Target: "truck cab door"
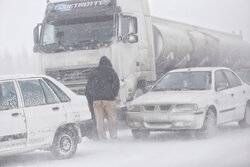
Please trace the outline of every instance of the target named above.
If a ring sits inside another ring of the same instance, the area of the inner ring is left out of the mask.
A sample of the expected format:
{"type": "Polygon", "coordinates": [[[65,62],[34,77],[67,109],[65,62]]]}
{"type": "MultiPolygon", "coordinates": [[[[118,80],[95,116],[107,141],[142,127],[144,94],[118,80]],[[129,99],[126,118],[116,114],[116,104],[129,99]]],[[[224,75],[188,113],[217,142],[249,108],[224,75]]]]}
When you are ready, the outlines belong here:
{"type": "Polygon", "coordinates": [[[115,68],[118,73],[120,79],[124,84],[121,85],[120,91],[120,95],[121,101],[125,103],[129,97],[130,96],[131,96],[134,91],[138,77],[139,77],[140,67],[140,50],[139,48],[140,38],[138,38],[138,25],[137,21],[138,17],[132,14],[128,14],[124,13],[123,14],[119,16],[119,43],[115,44],[113,49],[112,58],[110,59],[116,60],[119,62],[115,64],[113,64],[115,68]]]}
{"type": "Polygon", "coordinates": [[[23,110],[20,106],[20,102],[21,102],[17,87],[14,81],[7,81],[5,82],[0,82],[0,156],[1,154],[2,153],[12,151],[10,150],[16,151],[16,149],[24,149],[26,145],[27,137],[26,129],[25,116],[23,110]]]}
{"type": "Polygon", "coordinates": [[[48,86],[42,79],[37,78],[35,79],[27,79],[18,81],[24,102],[25,109],[24,110],[26,116],[27,124],[27,130],[28,136],[27,147],[33,148],[38,147],[42,145],[48,145],[52,143],[56,129],[63,124],[66,120],[66,114],[63,106],[56,97],[52,90],[48,86]]]}

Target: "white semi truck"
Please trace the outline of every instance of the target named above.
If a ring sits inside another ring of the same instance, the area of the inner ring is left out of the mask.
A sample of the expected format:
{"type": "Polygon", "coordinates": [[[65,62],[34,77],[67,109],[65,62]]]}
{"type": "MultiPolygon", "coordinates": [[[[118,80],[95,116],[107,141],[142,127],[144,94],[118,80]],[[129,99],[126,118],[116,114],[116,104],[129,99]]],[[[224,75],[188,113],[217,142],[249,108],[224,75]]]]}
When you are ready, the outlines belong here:
{"type": "Polygon", "coordinates": [[[118,103],[120,108],[125,107],[127,102],[132,99],[138,90],[143,90],[146,84],[145,83],[154,81],[168,71],[177,68],[185,67],[210,66],[223,66],[232,68],[237,70],[250,68],[250,61],[246,61],[250,55],[250,45],[239,36],[167,20],[151,16],[147,0],[81,0],[77,1],[55,0],[48,0],[47,8],[43,22],[34,29],[34,52],[38,54],[41,64],[41,72],[50,76],[60,81],[78,94],[83,94],[88,75],[93,68],[97,67],[100,57],[105,55],[111,60],[114,68],[118,74],[121,82],[121,86],[118,103]]]}

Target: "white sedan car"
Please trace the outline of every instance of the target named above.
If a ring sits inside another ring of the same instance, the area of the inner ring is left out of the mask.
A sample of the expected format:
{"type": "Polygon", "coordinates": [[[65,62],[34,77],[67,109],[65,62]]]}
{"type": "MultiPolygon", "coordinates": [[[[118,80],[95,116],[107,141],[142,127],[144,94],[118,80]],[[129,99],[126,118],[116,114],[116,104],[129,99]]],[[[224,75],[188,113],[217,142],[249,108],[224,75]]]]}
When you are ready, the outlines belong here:
{"type": "Polygon", "coordinates": [[[41,75],[16,75],[14,76],[0,76],[0,156],[7,156],[19,153],[26,152],[38,149],[50,150],[56,158],[63,159],[72,157],[76,153],[77,145],[81,140],[82,134],[81,136],[80,124],[92,118],[88,108],[87,101],[85,97],[77,95],[60,83],[49,77],[41,75]]]}
{"type": "Polygon", "coordinates": [[[210,137],[216,134],[216,127],[219,125],[230,122],[235,121],[239,122],[240,127],[250,127],[250,87],[246,84],[232,71],[226,68],[189,68],[187,69],[180,69],[169,72],[156,83],[149,92],[134,100],[128,108],[127,121],[135,138],[141,138],[150,136],[150,131],[187,130],[194,130],[199,137],[210,137]]]}

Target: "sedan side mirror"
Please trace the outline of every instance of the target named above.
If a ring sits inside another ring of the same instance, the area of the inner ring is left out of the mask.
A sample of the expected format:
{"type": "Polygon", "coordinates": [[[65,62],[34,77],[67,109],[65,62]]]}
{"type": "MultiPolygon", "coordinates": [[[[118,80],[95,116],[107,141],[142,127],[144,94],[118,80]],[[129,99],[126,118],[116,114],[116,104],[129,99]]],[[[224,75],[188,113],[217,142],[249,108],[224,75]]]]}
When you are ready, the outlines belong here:
{"type": "Polygon", "coordinates": [[[218,85],[216,85],[216,90],[217,92],[227,89],[229,87],[228,84],[229,83],[218,83],[218,85]]]}

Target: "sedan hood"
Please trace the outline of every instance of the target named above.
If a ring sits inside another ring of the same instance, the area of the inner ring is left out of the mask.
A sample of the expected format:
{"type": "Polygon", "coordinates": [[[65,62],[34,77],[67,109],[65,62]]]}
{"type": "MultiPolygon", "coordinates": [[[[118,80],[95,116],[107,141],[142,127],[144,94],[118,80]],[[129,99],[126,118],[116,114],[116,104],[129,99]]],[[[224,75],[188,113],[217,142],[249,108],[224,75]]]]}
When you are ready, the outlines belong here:
{"type": "Polygon", "coordinates": [[[149,92],[145,94],[134,100],[131,104],[134,105],[139,105],[156,104],[176,104],[195,103],[195,100],[199,99],[203,96],[207,95],[211,91],[166,91],[164,92],[149,92]]]}

